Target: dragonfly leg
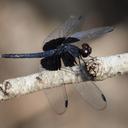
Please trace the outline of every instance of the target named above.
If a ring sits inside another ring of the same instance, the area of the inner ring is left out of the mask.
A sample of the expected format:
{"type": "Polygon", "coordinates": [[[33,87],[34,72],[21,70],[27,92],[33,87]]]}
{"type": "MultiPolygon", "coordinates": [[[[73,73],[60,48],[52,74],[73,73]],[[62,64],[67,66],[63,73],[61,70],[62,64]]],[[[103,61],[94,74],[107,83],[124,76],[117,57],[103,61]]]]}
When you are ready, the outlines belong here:
{"type": "Polygon", "coordinates": [[[78,57],[78,61],[81,69],[82,65],[80,61],[80,59],[85,63],[81,56],[78,57]]]}

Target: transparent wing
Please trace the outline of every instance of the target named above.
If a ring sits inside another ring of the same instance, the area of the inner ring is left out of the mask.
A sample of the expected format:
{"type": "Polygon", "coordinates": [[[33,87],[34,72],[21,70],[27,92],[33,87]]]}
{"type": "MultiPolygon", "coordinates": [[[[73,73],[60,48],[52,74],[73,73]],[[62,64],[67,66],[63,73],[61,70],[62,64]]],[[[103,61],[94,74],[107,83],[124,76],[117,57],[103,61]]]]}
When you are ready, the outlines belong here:
{"type": "Polygon", "coordinates": [[[44,41],[43,44],[50,41],[50,40],[55,39],[62,37],[67,37],[73,30],[77,28],[77,27],[80,23],[81,19],[82,21],[82,16],[77,16],[79,17],[74,16],[70,16],[70,18],[69,19],[65,21],[66,22],[55,29],[55,30],[50,33],[44,41]]]}
{"type": "Polygon", "coordinates": [[[44,92],[47,97],[50,104],[54,111],[58,114],[63,114],[66,110],[66,109],[68,106],[68,98],[66,90],[65,85],[61,86],[52,88],[44,89],[44,92]]]}
{"type": "Polygon", "coordinates": [[[114,28],[112,27],[107,26],[105,27],[94,28],[86,31],[77,32],[70,36],[76,38],[80,40],[87,40],[87,41],[101,36],[109,32],[113,31],[114,28]]]}
{"type": "Polygon", "coordinates": [[[107,104],[107,102],[105,97],[101,90],[92,82],[83,82],[85,83],[77,84],[79,85],[74,84],[76,89],[87,103],[91,105],[92,107],[96,109],[101,110],[105,108],[106,108],[107,104]]]}

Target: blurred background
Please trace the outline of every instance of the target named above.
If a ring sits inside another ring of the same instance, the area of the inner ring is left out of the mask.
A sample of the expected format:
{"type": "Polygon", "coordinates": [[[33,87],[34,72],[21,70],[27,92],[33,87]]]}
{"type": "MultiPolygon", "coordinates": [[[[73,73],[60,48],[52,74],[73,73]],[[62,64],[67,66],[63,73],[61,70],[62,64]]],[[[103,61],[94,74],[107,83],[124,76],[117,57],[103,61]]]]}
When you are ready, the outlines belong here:
{"type": "MultiPolygon", "coordinates": [[[[104,56],[117,54],[124,53],[128,51],[128,34],[128,1],[126,0],[0,0],[0,53],[20,53],[41,51],[42,47],[43,41],[48,34],[54,29],[56,25],[63,22],[71,15],[82,15],[88,17],[82,26],[82,29],[86,29],[91,28],[97,26],[110,25],[115,27],[114,31],[94,41],[89,42],[93,49],[92,56],[104,56]]],[[[102,91],[105,95],[108,101],[108,107],[103,111],[96,111],[83,101],[72,85],[67,85],[67,90],[70,101],[68,110],[64,114],[60,116],[55,114],[49,105],[47,99],[42,91],[35,93],[29,95],[23,96],[6,101],[0,103],[0,127],[3,128],[68,128],[95,128],[128,128],[128,103],[127,99],[128,95],[128,82],[127,75],[109,79],[102,82],[97,82],[97,84],[102,91]]],[[[38,72],[39,64],[39,59],[20,59],[16,60],[8,59],[0,59],[0,82],[6,79],[11,78],[27,75],[33,73],[38,72]]]]}

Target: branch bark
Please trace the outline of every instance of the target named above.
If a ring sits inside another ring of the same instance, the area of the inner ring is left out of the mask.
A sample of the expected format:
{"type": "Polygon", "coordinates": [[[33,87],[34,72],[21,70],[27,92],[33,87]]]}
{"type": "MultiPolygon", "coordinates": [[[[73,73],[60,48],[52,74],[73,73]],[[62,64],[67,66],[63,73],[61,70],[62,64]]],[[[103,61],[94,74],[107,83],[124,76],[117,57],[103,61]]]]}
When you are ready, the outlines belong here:
{"type": "Polygon", "coordinates": [[[91,80],[96,81],[101,81],[108,78],[116,76],[126,74],[124,73],[128,73],[128,53],[124,53],[126,54],[122,54],[104,57],[98,57],[86,59],[84,63],[78,66],[75,66],[71,68],[67,67],[60,69],[62,70],[54,71],[48,71],[46,70],[39,73],[34,74],[22,77],[20,77],[12,79],[5,80],[4,82],[0,84],[0,101],[9,99],[14,97],[23,95],[27,94],[41,90],[45,88],[50,88],[63,85],[64,84],[68,84],[79,83],[79,82],[91,80]]]}

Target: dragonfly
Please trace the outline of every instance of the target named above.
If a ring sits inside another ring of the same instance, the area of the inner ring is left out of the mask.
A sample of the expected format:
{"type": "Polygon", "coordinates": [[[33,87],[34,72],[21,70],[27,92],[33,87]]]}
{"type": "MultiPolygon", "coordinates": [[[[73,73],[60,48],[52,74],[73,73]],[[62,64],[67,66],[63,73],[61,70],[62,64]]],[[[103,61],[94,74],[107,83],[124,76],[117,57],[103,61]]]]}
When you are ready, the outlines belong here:
{"type": "MultiPolygon", "coordinates": [[[[91,40],[101,36],[109,32],[113,31],[113,27],[109,26],[106,26],[94,28],[85,31],[75,32],[73,31],[79,26],[83,19],[83,17],[81,16],[71,16],[62,24],[49,34],[43,42],[43,50],[42,52],[30,53],[22,53],[14,54],[16,53],[10,54],[0,54],[0,58],[41,58],[40,63],[42,67],[43,68],[51,71],[60,70],[62,66],[62,61],[65,67],[71,67],[78,64],[76,60],[77,59],[79,60],[88,57],[92,53],[92,49],[87,42],[91,40]],[[81,48],[80,48],[73,44],[73,43],[80,42],[83,41],[86,43],[82,43],[81,48]]],[[[78,85],[79,84],[74,84],[74,85],[76,89],[85,101],[90,104],[93,108],[100,110],[104,109],[107,105],[107,101],[104,94],[102,92],[94,82],[90,81],[91,82],[84,82],[78,85]]],[[[52,88],[44,89],[44,91],[52,107],[57,114],[61,114],[65,112],[68,106],[68,97],[65,85],[60,86],[52,88]]],[[[79,62],[80,65],[80,60],[79,62]]]]}

